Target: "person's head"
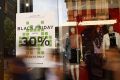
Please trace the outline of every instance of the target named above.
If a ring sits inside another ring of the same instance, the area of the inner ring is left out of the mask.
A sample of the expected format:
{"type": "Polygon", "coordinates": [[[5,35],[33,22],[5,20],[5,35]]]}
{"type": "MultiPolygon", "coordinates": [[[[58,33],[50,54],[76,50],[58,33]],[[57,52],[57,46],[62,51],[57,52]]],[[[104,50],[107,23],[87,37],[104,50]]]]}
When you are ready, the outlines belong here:
{"type": "Polygon", "coordinates": [[[48,49],[48,56],[50,61],[56,62],[60,62],[60,50],[56,48],[52,48],[48,49]]]}
{"type": "Polygon", "coordinates": [[[109,26],[108,31],[110,32],[108,33],[114,32],[113,26],[111,26],[113,25],[109,26]]]}
{"type": "Polygon", "coordinates": [[[75,28],[73,26],[70,30],[72,34],[75,34],[75,28]]]}

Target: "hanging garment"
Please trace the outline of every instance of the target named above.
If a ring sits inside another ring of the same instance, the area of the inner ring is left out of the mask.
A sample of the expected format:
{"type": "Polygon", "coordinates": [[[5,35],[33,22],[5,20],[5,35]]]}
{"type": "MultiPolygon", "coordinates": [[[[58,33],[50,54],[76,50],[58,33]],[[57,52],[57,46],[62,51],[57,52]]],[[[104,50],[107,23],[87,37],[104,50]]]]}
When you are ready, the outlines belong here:
{"type": "Polygon", "coordinates": [[[116,40],[116,38],[115,33],[109,33],[110,43],[110,48],[113,47],[117,47],[116,40]]]}
{"type": "Polygon", "coordinates": [[[102,52],[102,48],[101,47],[99,48],[96,46],[94,42],[93,43],[94,49],[94,53],[97,54],[101,54],[102,52]]]}
{"type": "Polygon", "coordinates": [[[102,53],[102,49],[101,51],[102,45],[103,35],[103,31],[101,27],[99,31],[99,32],[96,33],[95,35],[96,35],[93,41],[94,51],[94,53],[102,53]]]}
{"type": "Polygon", "coordinates": [[[100,30],[100,31],[96,33],[96,35],[94,41],[95,44],[97,48],[100,48],[102,43],[103,37],[103,33],[101,29],[100,30]]]}
{"type": "Polygon", "coordinates": [[[79,64],[80,62],[80,50],[75,49],[71,49],[71,56],[70,63],[75,64],[79,64]]]}
{"type": "Polygon", "coordinates": [[[69,59],[71,58],[71,49],[70,42],[70,38],[66,38],[65,49],[65,58],[66,56],[68,60],[69,59]]]}
{"type": "MultiPolygon", "coordinates": [[[[103,36],[103,51],[105,51],[105,50],[110,48],[110,46],[114,46],[115,45],[114,43],[116,43],[116,46],[120,49],[120,34],[116,32],[114,32],[114,36],[115,36],[115,38],[111,38],[111,40],[110,39],[109,33],[106,34],[103,36]],[[116,39],[115,39],[116,38],[116,39]]],[[[113,34],[112,34],[113,35],[113,34]]]]}

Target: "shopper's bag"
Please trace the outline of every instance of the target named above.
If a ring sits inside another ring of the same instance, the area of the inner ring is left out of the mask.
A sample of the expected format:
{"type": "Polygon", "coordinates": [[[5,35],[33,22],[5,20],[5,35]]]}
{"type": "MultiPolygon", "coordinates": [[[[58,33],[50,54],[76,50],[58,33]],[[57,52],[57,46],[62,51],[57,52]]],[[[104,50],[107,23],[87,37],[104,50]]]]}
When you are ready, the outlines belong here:
{"type": "Polygon", "coordinates": [[[80,63],[79,74],[79,80],[88,80],[88,73],[86,65],[84,62],[82,62],[80,63]]]}

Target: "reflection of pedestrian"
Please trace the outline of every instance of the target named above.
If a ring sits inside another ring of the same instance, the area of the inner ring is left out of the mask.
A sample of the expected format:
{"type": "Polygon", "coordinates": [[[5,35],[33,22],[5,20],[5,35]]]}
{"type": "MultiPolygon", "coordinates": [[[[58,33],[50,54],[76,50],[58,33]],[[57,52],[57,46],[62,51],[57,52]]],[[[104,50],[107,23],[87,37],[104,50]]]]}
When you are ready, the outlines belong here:
{"type": "Polygon", "coordinates": [[[110,49],[105,51],[106,58],[105,56],[106,60],[106,62],[104,67],[106,71],[106,74],[107,78],[110,78],[112,76],[113,79],[108,79],[110,80],[119,80],[120,78],[119,73],[120,75],[120,52],[118,48],[110,48],[110,49]]]}
{"type": "Polygon", "coordinates": [[[11,72],[12,78],[14,80],[31,80],[30,75],[28,71],[28,68],[27,68],[25,63],[24,62],[22,58],[13,58],[15,59],[11,59],[9,62],[10,74],[11,72]]]}
{"type": "MultiPolygon", "coordinates": [[[[31,69],[27,67],[25,61],[24,63],[24,59],[25,59],[27,55],[25,54],[21,54],[23,55],[20,55],[16,57],[9,60],[8,63],[9,71],[12,76],[12,80],[31,80],[31,77],[29,72],[30,70],[31,69]]],[[[27,49],[26,47],[25,50],[27,49]]],[[[29,51],[28,49],[27,51],[29,51]]],[[[24,53],[26,53],[25,51],[24,53]]]]}
{"type": "Polygon", "coordinates": [[[46,69],[45,72],[44,76],[39,80],[64,80],[63,77],[64,79],[63,74],[63,65],[61,61],[61,56],[58,49],[51,49],[49,52],[49,58],[51,65],[51,67],[46,69]]]}

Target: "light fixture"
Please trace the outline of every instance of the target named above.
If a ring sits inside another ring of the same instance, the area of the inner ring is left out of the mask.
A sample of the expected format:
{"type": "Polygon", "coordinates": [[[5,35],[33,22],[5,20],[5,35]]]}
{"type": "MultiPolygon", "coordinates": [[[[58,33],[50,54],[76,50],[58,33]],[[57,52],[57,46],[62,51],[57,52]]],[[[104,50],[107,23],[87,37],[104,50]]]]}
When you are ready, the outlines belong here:
{"type": "MultiPolygon", "coordinates": [[[[78,24],[80,26],[84,26],[97,25],[108,25],[117,23],[117,21],[115,20],[98,20],[94,21],[95,20],[91,21],[83,21],[78,24]]],[[[77,22],[67,22],[61,25],[59,26],[76,26],[77,24],[77,22]]]]}
{"type": "Polygon", "coordinates": [[[98,20],[94,21],[84,21],[79,23],[79,25],[85,26],[94,25],[109,25],[117,23],[117,21],[115,20],[98,20]]]}
{"type": "Polygon", "coordinates": [[[26,7],[29,7],[29,3],[26,3],[26,7]]]}

